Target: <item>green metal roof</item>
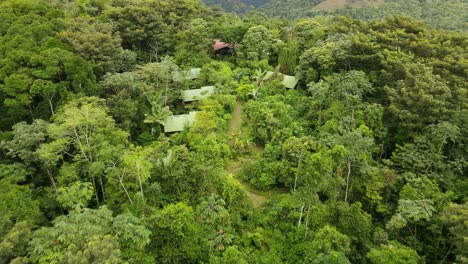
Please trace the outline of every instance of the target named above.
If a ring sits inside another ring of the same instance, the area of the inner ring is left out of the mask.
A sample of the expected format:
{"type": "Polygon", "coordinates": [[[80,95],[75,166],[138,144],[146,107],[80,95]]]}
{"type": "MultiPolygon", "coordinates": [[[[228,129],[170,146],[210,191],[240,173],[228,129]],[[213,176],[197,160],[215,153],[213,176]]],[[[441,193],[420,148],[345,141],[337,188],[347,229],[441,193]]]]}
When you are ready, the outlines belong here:
{"type": "Polygon", "coordinates": [[[177,115],[173,115],[166,118],[164,122],[164,131],[165,133],[178,132],[183,131],[186,126],[191,126],[194,122],[196,118],[198,111],[192,111],[188,113],[190,114],[177,115]]]}
{"type": "Polygon", "coordinates": [[[191,80],[199,78],[201,70],[201,68],[192,68],[184,72],[185,78],[187,80],[191,80]]]}
{"type": "Polygon", "coordinates": [[[208,97],[212,94],[213,94],[215,90],[215,86],[204,86],[206,87],[202,87],[199,89],[186,90],[182,91],[182,99],[184,102],[188,102],[200,100],[208,97]]]}
{"type": "Polygon", "coordinates": [[[285,87],[290,89],[294,89],[296,86],[299,80],[297,79],[293,76],[287,75],[283,75],[283,80],[282,82],[285,87]]]}
{"type": "Polygon", "coordinates": [[[298,82],[298,79],[297,79],[293,76],[281,74],[282,73],[276,73],[276,77],[275,75],[275,72],[271,71],[268,71],[263,78],[264,81],[270,81],[277,77],[282,79],[282,84],[287,88],[291,89],[295,88],[298,82]]]}
{"type": "Polygon", "coordinates": [[[275,73],[272,71],[267,71],[267,72],[263,78],[264,81],[268,81],[272,80],[273,76],[274,78],[275,73]]]}

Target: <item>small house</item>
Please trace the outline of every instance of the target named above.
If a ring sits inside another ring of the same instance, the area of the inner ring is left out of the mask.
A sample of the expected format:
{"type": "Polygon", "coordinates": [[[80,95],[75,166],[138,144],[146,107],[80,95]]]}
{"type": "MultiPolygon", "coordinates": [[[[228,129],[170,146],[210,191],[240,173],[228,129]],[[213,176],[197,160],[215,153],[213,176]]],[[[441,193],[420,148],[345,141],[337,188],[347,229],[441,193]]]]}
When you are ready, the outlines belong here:
{"type": "Polygon", "coordinates": [[[215,54],[226,55],[232,55],[233,53],[233,45],[229,43],[218,41],[220,40],[214,40],[213,45],[213,50],[215,54]]]}
{"type": "Polygon", "coordinates": [[[194,123],[196,119],[197,111],[192,111],[188,113],[190,114],[175,115],[169,116],[164,120],[164,132],[166,133],[170,133],[183,131],[185,127],[189,127],[190,126],[194,123]]]}
{"type": "Polygon", "coordinates": [[[277,78],[280,79],[281,79],[282,84],[286,87],[284,88],[293,89],[296,87],[299,80],[293,76],[282,74],[278,72],[268,71],[263,78],[263,81],[270,81],[277,78]]]}
{"type": "Polygon", "coordinates": [[[184,103],[188,103],[206,98],[213,94],[215,90],[215,86],[206,86],[204,87],[199,88],[201,89],[196,89],[186,90],[182,91],[182,99],[184,103]]]}

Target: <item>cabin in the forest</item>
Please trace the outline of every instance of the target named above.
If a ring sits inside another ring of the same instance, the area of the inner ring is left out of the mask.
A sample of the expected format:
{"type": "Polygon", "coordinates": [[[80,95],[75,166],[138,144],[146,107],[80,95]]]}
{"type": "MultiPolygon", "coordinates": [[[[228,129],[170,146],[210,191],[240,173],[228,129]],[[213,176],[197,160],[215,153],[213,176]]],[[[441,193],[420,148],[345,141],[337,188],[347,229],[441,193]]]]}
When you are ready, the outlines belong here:
{"type": "Polygon", "coordinates": [[[171,133],[183,131],[185,127],[188,127],[192,125],[195,121],[198,111],[192,111],[188,113],[190,114],[175,115],[169,116],[164,120],[164,132],[167,133],[171,133]]]}
{"type": "Polygon", "coordinates": [[[213,94],[215,90],[215,86],[206,86],[204,87],[199,88],[201,89],[196,89],[186,90],[182,91],[182,99],[184,103],[188,103],[206,98],[213,94]]]}
{"type": "Polygon", "coordinates": [[[274,79],[281,79],[282,84],[286,87],[284,88],[293,89],[296,87],[299,80],[293,76],[282,74],[278,72],[268,71],[263,78],[263,81],[270,81],[274,79]]]}
{"type": "Polygon", "coordinates": [[[233,45],[229,43],[223,42],[219,40],[214,40],[213,45],[213,52],[217,55],[233,55],[233,45]]]}
{"type": "Polygon", "coordinates": [[[184,71],[184,78],[187,80],[194,80],[199,78],[201,70],[201,68],[191,68],[191,69],[184,71]]]}

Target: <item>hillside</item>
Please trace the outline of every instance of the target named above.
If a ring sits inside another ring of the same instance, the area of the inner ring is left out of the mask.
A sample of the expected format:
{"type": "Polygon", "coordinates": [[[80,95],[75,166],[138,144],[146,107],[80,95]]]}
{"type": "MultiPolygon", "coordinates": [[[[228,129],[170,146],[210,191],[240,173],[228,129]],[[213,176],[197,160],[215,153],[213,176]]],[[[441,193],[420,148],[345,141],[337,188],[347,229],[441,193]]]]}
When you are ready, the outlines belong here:
{"type": "Polygon", "coordinates": [[[209,6],[219,6],[223,8],[223,10],[231,12],[244,13],[248,11],[253,8],[256,8],[268,2],[270,0],[202,0],[209,6]]]}
{"type": "Polygon", "coordinates": [[[468,2],[463,0],[433,0],[429,1],[409,0],[300,0],[223,0],[203,0],[209,5],[217,5],[222,6],[224,10],[242,13],[247,12],[253,8],[272,16],[291,18],[312,17],[316,16],[329,15],[336,16],[343,15],[365,20],[381,19],[387,16],[408,16],[418,20],[421,20],[433,28],[440,29],[463,31],[468,31],[468,2]]]}
{"type": "Polygon", "coordinates": [[[407,0],[386,0],[385,3],[378,5],[370,5],[366,7],[346,6],[343,8],[334,10],[330,12],[318,12],[313,15],[320,15],[324,14],[333,15],[343,15],[350,16],[357,19],[363,19],[367,20],[380,19],[387,16],[408,16],[417,20],[421,20],[432,28],[441,29],[461,31],[468,31],[468,2],[463,0],[433,0],[429,1],[407,0]]]}
{"type": "Polygon", "coordinates": [[[342,8],[349,7],[360,8],[380,5],[384,3],[384,0],[325,0],[319,4],[314,7],[313,10],[320,11],[331,11],[342,8]]]}

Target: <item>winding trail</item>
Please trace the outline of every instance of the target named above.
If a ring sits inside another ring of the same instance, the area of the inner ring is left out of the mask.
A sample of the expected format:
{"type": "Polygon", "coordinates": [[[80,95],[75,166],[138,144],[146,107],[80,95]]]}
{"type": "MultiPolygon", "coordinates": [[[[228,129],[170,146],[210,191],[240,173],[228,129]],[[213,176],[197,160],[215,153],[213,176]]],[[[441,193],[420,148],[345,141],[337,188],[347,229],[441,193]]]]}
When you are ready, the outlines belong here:
{"type": "Polygon", "coordinates": [[[241,119],[242,107],[240,98],[237,98],[235,108],[232,114],[232,118],[230,124],[228,132],[228,136],[230,136],[239,129],[242,121],[241,119]]]}
{"type": "MultiPolygon", "coordinates": [[[[244,163],[240,161],[231,160],[225,167],[226,172],[231,173],[234,177],[234,178],[240,182],[246,191],[249,197],[253,204],[254,208],[258,208],[262,207],[264,203],[268,198],[265,196],[260,194],[259,192],[254,190],[252,186],[245,182],[240,179],[239,175],[242,170],[244,166],[244,163]]],[[[230,124],[227,134],[228,138],[231,137],[240,131],[242,123],[242,106],[240,98],[237,98],[236,103],[234,110],[232,114],[232,118],[230,124]]]]}

